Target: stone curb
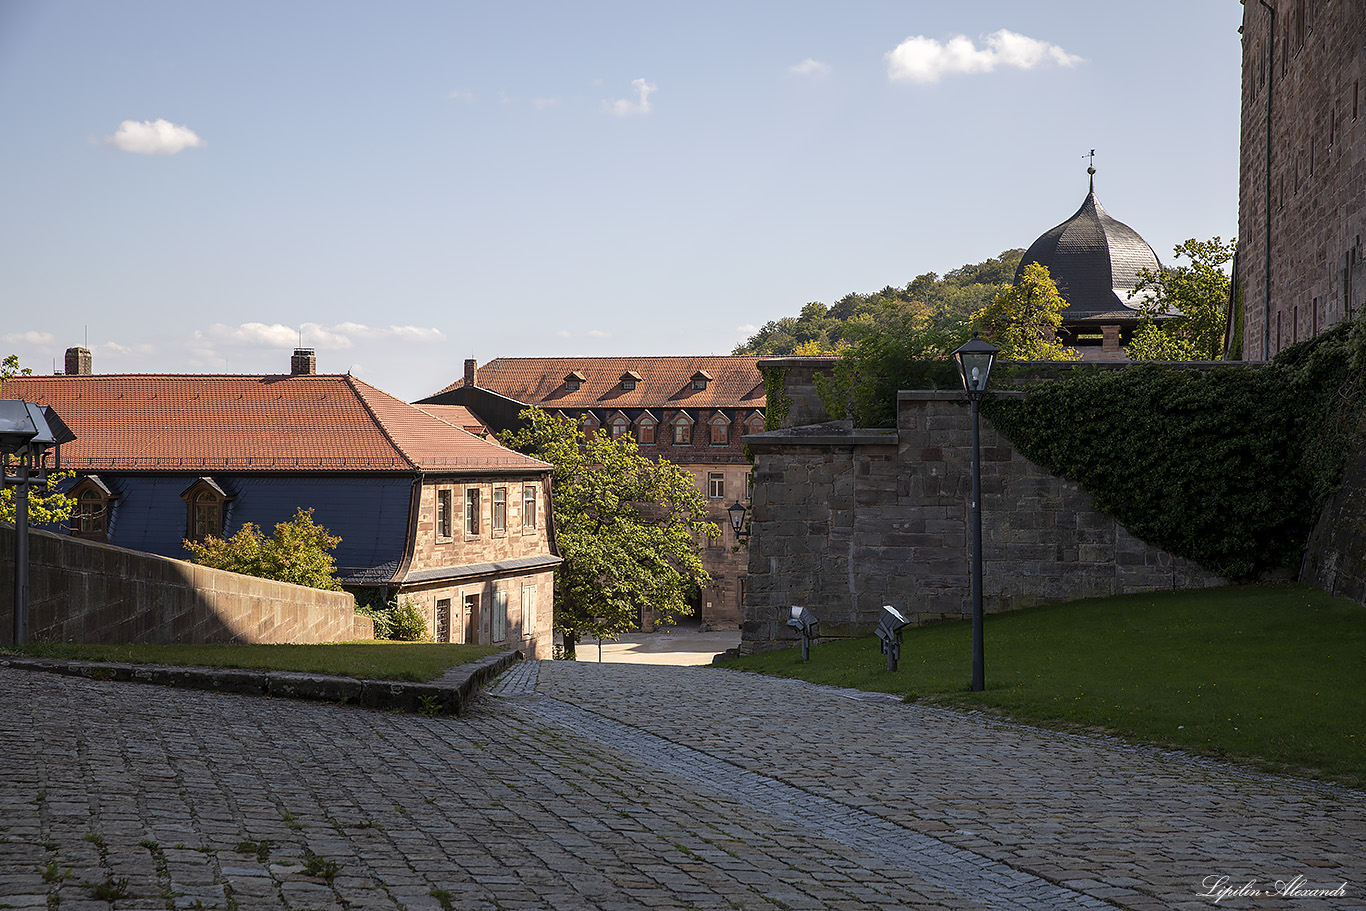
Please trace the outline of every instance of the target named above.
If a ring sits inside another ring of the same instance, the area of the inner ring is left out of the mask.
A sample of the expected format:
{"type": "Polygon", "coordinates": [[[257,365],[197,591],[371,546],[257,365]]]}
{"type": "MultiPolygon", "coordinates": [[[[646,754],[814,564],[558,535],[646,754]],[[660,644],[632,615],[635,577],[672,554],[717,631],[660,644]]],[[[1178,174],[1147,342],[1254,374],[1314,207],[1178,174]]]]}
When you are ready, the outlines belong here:
{"type": "Polygon", "coordinates": [[[172,666],[108,662],[78,661],[10,656],[0,657],[0,667],[54,673],[91,679],[136,682],[225,693],[316,701],[425,714],[461,715],[466,712],[480,687],[524,657],[520,650],[510,650],[449,669],[439,680],[428,683],[360,679],[348,677],[289,672],[223,668],[172,666]]]}

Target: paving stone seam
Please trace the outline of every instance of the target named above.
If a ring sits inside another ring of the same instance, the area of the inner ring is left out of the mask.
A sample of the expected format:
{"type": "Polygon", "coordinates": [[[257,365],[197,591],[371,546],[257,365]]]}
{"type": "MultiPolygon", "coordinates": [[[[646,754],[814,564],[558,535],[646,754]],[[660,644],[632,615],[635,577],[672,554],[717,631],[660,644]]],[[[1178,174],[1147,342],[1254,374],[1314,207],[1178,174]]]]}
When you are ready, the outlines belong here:
{"type": "Polygon", "coordinates": [[[1002,911],[1065,908],[1083,911],[1110,911],[1118,906],[929,836],[909,830],[861,809],[804,790],[705,753],[548,696],[532,697],[537,675],[534,661],[526,663],[486,692],[490,697],[520,697],[508,709],[565,727],[665,773],[798,826],[816,837],[837,840],[886,864],[900,868],[953,895],[983,902],[988,907],[1002,911]]]}

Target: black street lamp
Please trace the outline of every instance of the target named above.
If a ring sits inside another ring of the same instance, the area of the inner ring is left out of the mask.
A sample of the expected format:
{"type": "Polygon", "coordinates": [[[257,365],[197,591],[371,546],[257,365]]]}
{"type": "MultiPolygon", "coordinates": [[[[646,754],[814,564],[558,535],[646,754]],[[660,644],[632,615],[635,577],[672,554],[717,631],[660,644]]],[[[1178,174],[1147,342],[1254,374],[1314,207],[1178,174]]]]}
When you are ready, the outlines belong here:
{"type": "Polygon", "coordinates": [[[727,508],[730,523],[737,540],[741,539],[743,533],[746,511],[746,507],[737,499],[732,505],[727,508]]]}
{"type": "Polygon", "coordinates": [[[0,399],[0,488],[14,486],[15,521],[13,615],[13,640],[15,645],[24,645],[28,638],[28,605],[29,585],[28,562],[28,489],[36,484],[46,484],[47,476],[43,459],[48,449],[76,438],[50,408],[18,400],[0,399]],[[10,475],[11,457],[15,459],[15,475],[10,475]]]}
{"type": "Polygon", "coordinates": [[[973,337],[953,353],[971,406],[972,422],[972,489],[971,500],[973,535],[971,580],[973,636],[972,647],[972,692],[984,691],[984,656],[982,574],[982,538],[980,462],[979,403],[986,390],[991,369],[999,349],[978,338],[977,332],[973,332],[973,337]]]}

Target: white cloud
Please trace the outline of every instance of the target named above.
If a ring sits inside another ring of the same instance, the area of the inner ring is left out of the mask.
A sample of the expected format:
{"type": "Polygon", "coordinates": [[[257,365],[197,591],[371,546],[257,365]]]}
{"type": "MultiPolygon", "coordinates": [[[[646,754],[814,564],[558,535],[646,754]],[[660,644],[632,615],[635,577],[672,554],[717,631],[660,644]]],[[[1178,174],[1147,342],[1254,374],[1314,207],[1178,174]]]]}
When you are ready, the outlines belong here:
{"type": "Polygon", "coordinates": [[[1000,67],[1012,67],[1026,70],[1050,64],[1068,67],[1083,62],[1083,58],[1069,53],[1059,46],[1002,29],[987,36],[984,47],[979,48],[963,34],[943,42],[919,35],[908,38],[887,54],[889,79],[927,84],[937,83],[944,75],[988,73],[1000,67]]]}
{"type": "Polygon", "coordinates": [[[611,338],[610,333],[600,330],[595,329],[587,331],[586,335],[591,338],[598,339],[602,339],[611,338]]]}
{"type": "Polygon", "coordinates": [[[571,332],[566,329],[561,329],[555,333],[559,338],[569,339],[573,337],[571,332]]]}
{"type": "Polygon", "coordinates": [[[735,330],[737,333],[748,337],[758,331],[758,326],[751,324],[745,324],[736,327],[735,330]]]}
{"type": "Polygon", "coordinates": [[[29,330],[25,332],[5,334],[2,338],[4,342],[12,344],[49,345],[55,342],[55,337],[50,333],[29,330]]]}
{"type": "Polygon", "coordinates": [[[532,100],[532,106],[538,110],[541,110],[558,105],[561,98],[557,97],[548,97],[536,98],[532,100]]]}
{"type": "Polygon", "coordinates": [[[799,64],[789,67],[788,71],[790,75],[802,76],[820,79],[828,76],[832,70],[829,65],[811,58],[807,58],[799,64]]]}
{"type": "Polygon", "coordinates": [[[173,124],[163,118],[152,121],[140,121],[126,120],[121,123],[115,132],[104,141],[120,150],[136,154],[155,155],[173,155],[187,148],[205,147],[207,143],[192,130],[185,126],[173,124]]]}
{"type": "Polygon", "coordinates": [[[603,102],[604,110],[614,115],[623,117],[627,116],[648,114],[651,110],[649,96],[657,90],[657,85],[647,82],[643,77],[632,80],[632,85],[636,93],[636,97],[603,102]]]}
{"type": "Polygon", "coordinates": [[[462,89],[455,89],[448,94],[448,98],[452,100],[464,101],[471,102],[475,101],[475,96],[473,92],[462,89]]]}
{"type": "Polygon", "coordinates": [[[195,330],[193,339],[210,350],[220,346],[240,348],[257,347],[290,348],[300,345],[327,350],[345,350],[353,347],[358,340],[387,339],[428,342],[445,340],[445,334],[436,328],[413,326],[401,326],[373,327],[358,323],[344,322],[330,327],[315,323],[305,323],[300,326],[251,322],[233,326],[216,323],[203,330],[195,330]]]}

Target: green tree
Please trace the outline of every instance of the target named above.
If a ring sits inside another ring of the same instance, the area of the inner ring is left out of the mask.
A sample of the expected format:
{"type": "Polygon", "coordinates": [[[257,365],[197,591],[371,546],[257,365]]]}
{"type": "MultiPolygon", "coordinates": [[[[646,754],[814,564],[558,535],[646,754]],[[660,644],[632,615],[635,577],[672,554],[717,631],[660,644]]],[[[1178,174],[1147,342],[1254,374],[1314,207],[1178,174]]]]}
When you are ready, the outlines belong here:
{"type": "Polygon", "coordinates": [[[636,626],[641,606],[652,606],[664,623],[691,612],[688,594],[711,580],[702,565],[699,539],[718,536],[719,528],[707,519],[707,503],[687,472],[662,458],[652,461],[641,454],[629,434],[613,440],[604,430],[585,438],[576,421],[551,416],[539,408],[529,408],[520,415],[530,426],[503,436],[502,443],[554,464],[552,510],[556,539],[564,562],[555,571],[554,611],[556,628],[564,637],[566,656],[572,656],[580,636],[611,639],[636,626]]]}
{"type": "MultiPolygon", "coordinates": [[[[74,500],[57,491],[57,486],[74,475],[70,472],[48,472],[46,486],[29,488],[27,513],[29,524],[37,526],[61,523],[69,520],[75,504],[74,500]]],[[[0,385],[10,377],[31,375],[31,370],[21,366],[17,355],[11,354],[0,360],[0,385]]],[[[0,521],[11,523],[15,522],[14,487],[5,487],[0,493],[0,521]]]]}
{"type": "Polygon", "coordinates": [[[999,348],[1003,359],[1022,360],[1061,360],[1078,359],[1079,353],[1057,341],[1055,334],[1062,321],[1062,312],[1067,306],[1045,266],[1032,262],[1024,268],[1017,283],[1000,291],[990,304],[973,314],[972,323],[985,337],[999,348]]]}
{"type": "Polygon", "coordinates": [[[342,590],[335,577],[335,562],[331,553],[342,539],[330,534],[327,529],[314,523],[311,509],[300,508],[289,522],[276,524],[274,535],[267,539],[255,523],[245,523],[237,533],[226,539],[210,537],[202,543],[188,540],[182,542],[196,563],[220,569],[326,590],[342,590]]]}
{"type": "Polygon", "coordinates": [[[1207,241],[1188,240],[1174,246],[1175,259],[1188,258],[1191,265],[1180,265],[1154,271],[1139,269],[1137,284],[1128,299],[1148,293],[1137,305],[1143,315],[1127,349],[1130,360],[1218,360],[1222,357],[1226,324],[1225,311],[1229,298],[1231,281],[1223,267],[1232,257],[1237,241],[1224,243],[1216,236],[1207,241]]]}

